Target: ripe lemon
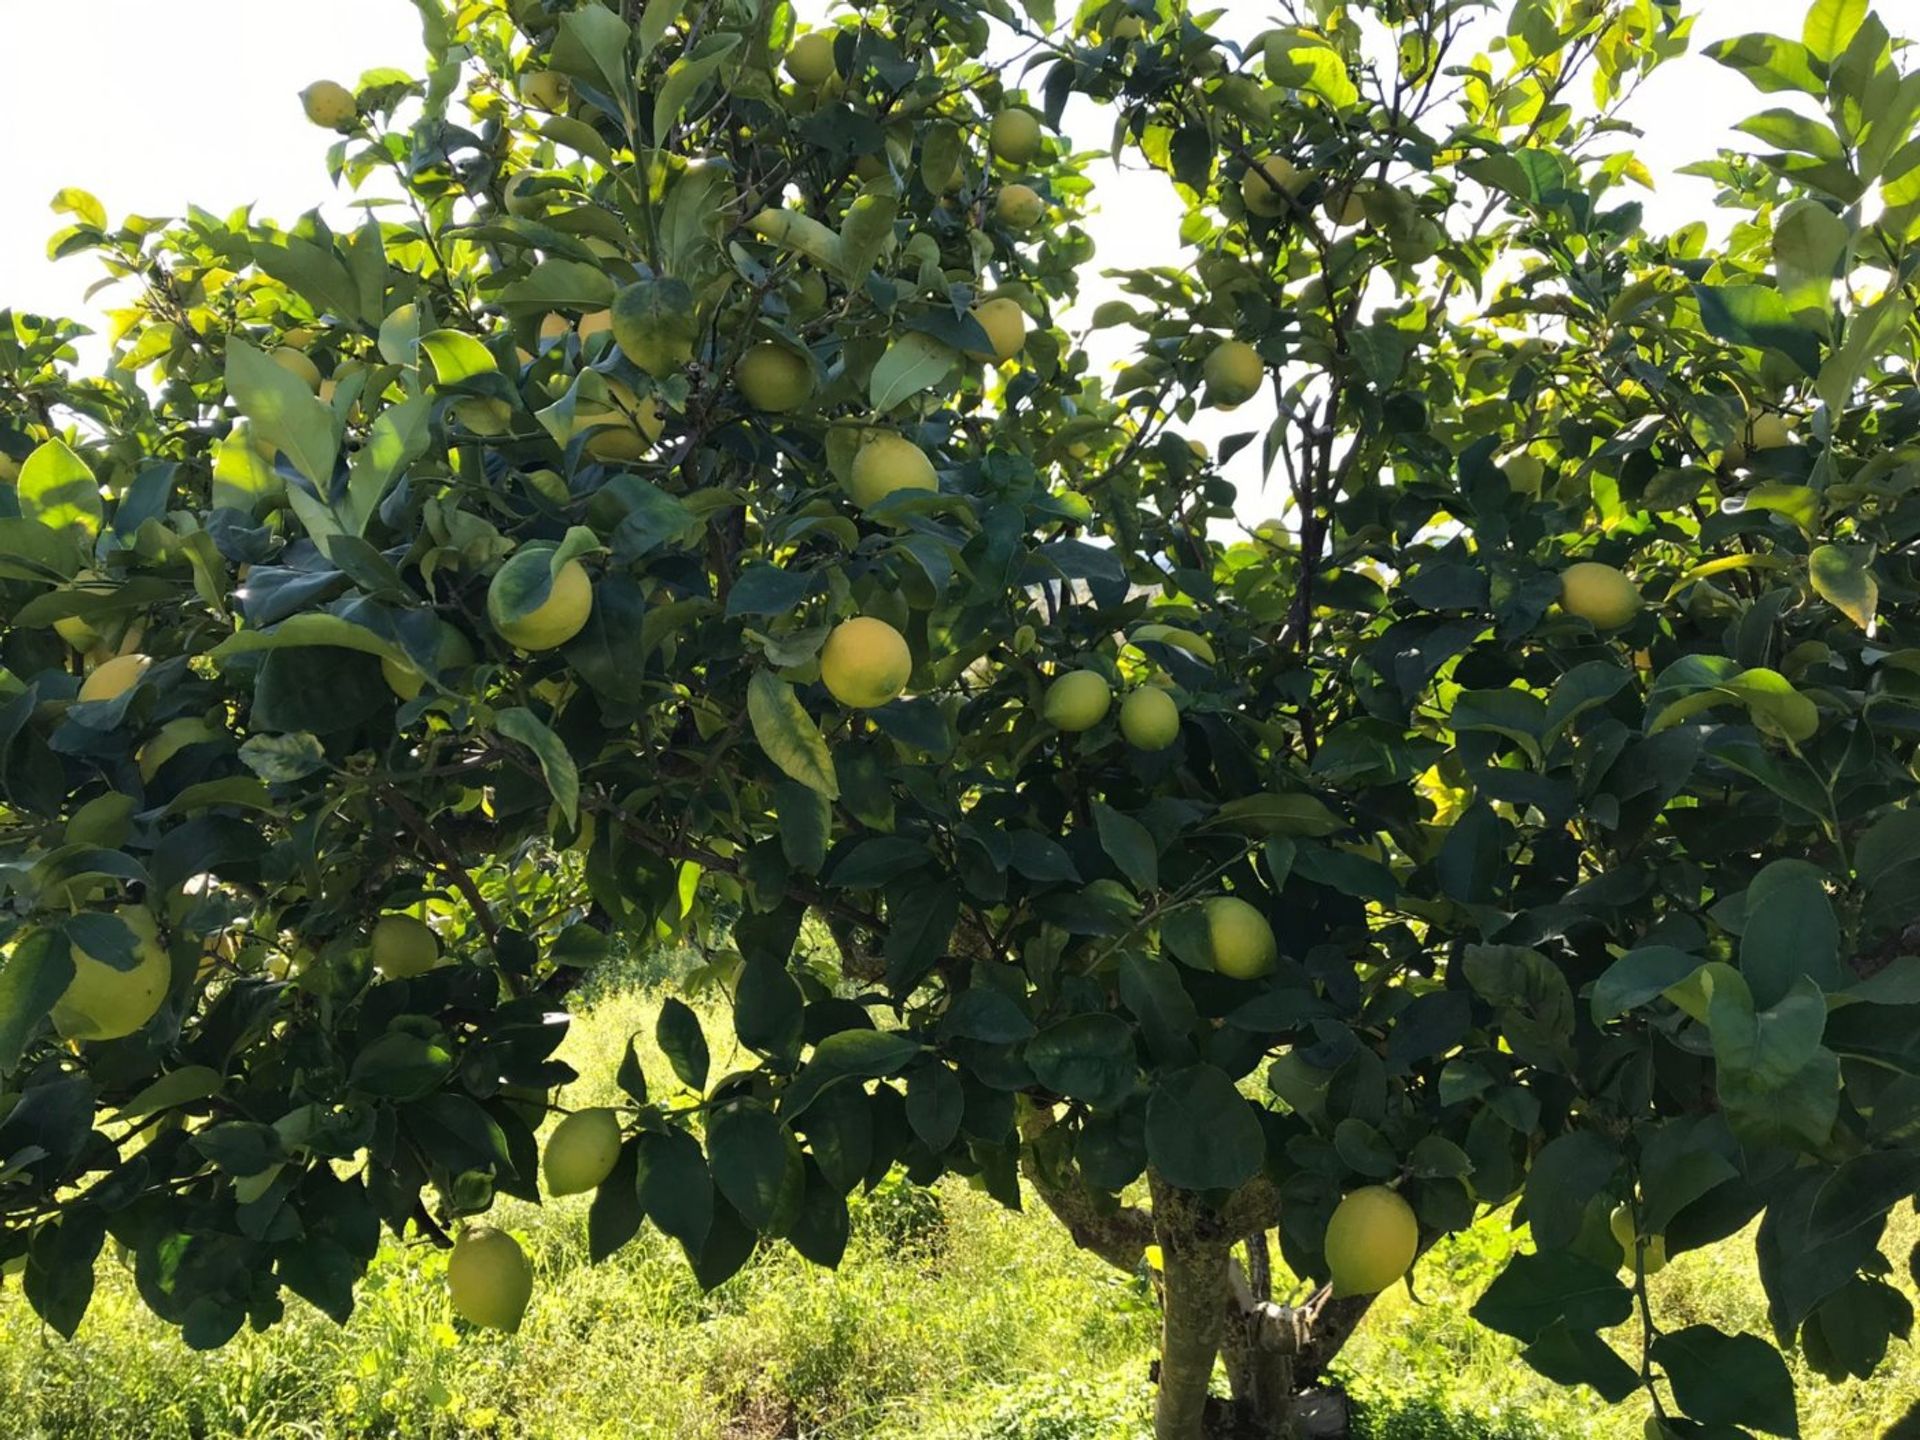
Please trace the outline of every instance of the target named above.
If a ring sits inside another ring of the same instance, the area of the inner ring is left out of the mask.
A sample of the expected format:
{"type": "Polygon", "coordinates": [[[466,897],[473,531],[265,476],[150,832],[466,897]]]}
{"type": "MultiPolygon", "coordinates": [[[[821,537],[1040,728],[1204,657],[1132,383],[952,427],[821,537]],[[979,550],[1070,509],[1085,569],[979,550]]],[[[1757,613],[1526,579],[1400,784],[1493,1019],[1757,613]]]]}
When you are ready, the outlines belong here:
{"type": "Polygon", "coordinates": [[[1047,722],[1065,732],[1084,732],[1099,724],[1109,711],[1112,699],[1111,687],[1104,675],[1092,669],[1079,669],[1060,676],[1051,683],[1043,699],[1042,713],[1047,722]]]}
{"type": "Polygon", "coordinates": [[[1002,363],[1012,360],[1024,349],[1027,329],[1027,315],[1018,302],[1005,297],[988,300],[972,309],[972,315],[988,336],[989,346],[987,350],[970,349],[966,352],[972,359],[1002,363]]]}
{"type": "Polygon", "coordinates": [[[989,130],[989,147],[995,156],[1011,165],[1024,166],[1040,151],[1043,135],[1040,121],[1031,111],[1016,108],[1002,111],[995,115],[989,130]]]}
{"type": "Polygon", "coordinates": [[[69,947],[75,975],[52,1009],[53,1024],[61,1035],[76,1040],[107,1040],[128,1036],[143,1027],[160,1008],[171,982],[171,958],[160,943],[156,921],[145,907],[130,904],[114,912],[135,935],[137,964],[130,970],[122,970],[85,952],[76,944],[69,947]]]}
{"type": "Polygon", "coordinates": [[[783,63],[788,74],[801,86],[818,87],[838,74],[834,52],[835,46],[835,31],[814,31],[797,39],[787,53],[783,63]]]}
{"type": "Polygon", "coordinates": [[[1368,1186],[1344,1196],[1329,1222],[1325,1239],[1325,1253],[1336,1297],[1380,1292],[1405,1275],[1413,1263],[1418,1249],[1418,1223],[1410,1205],[1395,1191],[1383,1186],[1368,1186]]]}
{"type": "Polygon", "coordinates": [[[1617,629],[1631,622],[1642,608],[1643,600],[1637,588],[1618,568],[1599,562],[1578,562],[1562,572],[1561,604],[1566,611],[1589,621],[1601,630],[1617,629]]]}
{"type": "Polygon", "coordinates": [[[610,1108],[593,1108],[575,1112],[562,1120],[546,1143],[541,1162],[549,1194],[556,1197],[577,1194],[596,1189],[615,1166],[621,1145],[620,1125],[616,1113],[610,1108]]]}
{"type": "Polygon", "coordinates": [[[637,460],[664,431],[664,418],[655,399],[649,395],[643,402],[628,385],[617,381],[607,381],[613,405],[605,407],[589,402],[578,404],[570,432],[574,437],[589,432],[584,448],[587,454],[599,461],[637,460]]]}
{"type": "Polygon", "coordinates": [[[512,1332],[518,1329],[532,1294],[532,1268],[520,1246],[508,1233],[484,1225],[464,1229],[456,1240],[446,1273],[453,1310],[473,1324],[512,1332]]]}
{"type": "Polygon", "coordinates": [[[1277,946],[1272,929],[1264,915],[1248,902],[1232,896],[1216,896],[1205,902],[1204,913],[1216,970],[1230,978],[1253,979],[1265,975],[1273,968],[1277,955],[1277,946]]]}
{"type": "MultiPolygon", "coordinates": [[[[579,322],[577,332],[582,343],[601,333],[608,333],[615,329],[615,309],[610,307],[584,312],[579,322]]],[[[631,396],[632,392],[618,382],[609,381],[609,387],[618,395],[631,396]]],[[[636,357],[635,364],[641,364],[636,357]]]]}
{"type": "Polygon", "coordinates": [[[152,665],[150,657],[135,653],[115,657],[100,664],[89,673],[79,689],[78,699],[82,701],[99,701],[116,699],[139,683],[152,665]]]}
{"type": "Polygon", "coordinates": [[[737,366],[735,378],[742,395],[754,409],[776,413],[792,411],[811,399],[814,389],[812,369],[807,360],[783,345],[769,341],[753,345],[744,355],[737,366]]]}
{"type": "Polygon", "coordinates": [[[307,385],[308,389],[317,393],[323,378],[315,362],[301,350],[288,346],[280,346],[273,351],[271,357],[275,363],[307,385]]]}
{"type": "Polygon", "coordinates": [[[68,615],[55,620],[52,627],[59,636],[76,652],[83,654],[94,649],[104,642],[104,635],[85,619],[77,615],[68,615]]]}
{"type": "Polygon", "coordinates": [[[387,914],[378,920],[372,930],[371,949],[373,964],[386,978],[411,978],[434,968],[440,958],[440,945],[436,933],[420,919],[407,914],[387,914]]]}
{"type": "Polygon", "coordinates": [[[1269,154],[1258,159],[1244,174],[1241,186],[1243,204],[1248,212],[1261,217],[1272,218],[1285,214],[1290,208],[1291,197],[1297,196],[1305,186],[1308,177],[1284,157],[1269,154]]]}
{"type": "Polygon", "coordinates": [[[1046,210],[1046,201],[1036,190],[1024,184],[1015,183],[1004,186],[996,196],[995,216],[1010,229],[1022,231],[1030,229],[1042,219],[1046,210]]]}
{"type": "Polygon", "coordinates": [[[1131,692],[1122,703],[1119,718],[1119,726],[1123,735],[1129,743],[1143,750],[1158,751],[1170,747],[1178,736],[1180,721],[1178,706],[1165,691],[1153,686],[1145,686],[1131,692]]]}
{"type": "Polygon", "coordinates": [[[182,750],[190,746],[220,739],[221,733],[200,716],[191,716],[174,719],[164,724],[157,733],[136,751],[136,761],[142,780],[150,783],[166,763],[182,750]]]}
{"type": "Polygon", "coordinates": [[[353,93],[343,86],[330,80],[315,81],[299,94],[305,114],[311,123],[329,129],[345,129],[357,116],[357,104],[353,93]]]}
{"type": "Polygon", "coordinates": [[[903,693],[911,673],[911,654],[905,638],[890,623],[863,615],[838,624],[828,637],[820,656],[821,678],[832,695],[843,704],[853,708],[872,708],[887,704],[903,693]]]}
{"type": "MultiPolygon", "coordinates": [[[[1609,1217],[1610,1231],[1624,1252],[1623,1269],[1634,1269],[1637,1239],[1631,1206],[1624,1202],[1614,1208],[1609,1217]]],[[[1644,1250],[1640,1251],[1640,1261],[1644,1274],[1651,1277],[1666,1267],[1667,1258],[1663,1235],[1646,1236],[1644,1250]]]]}
{"type": "MultiPolygon", "coordinates": [[[[473,649],[465,634],[454,626],[441,621],[438,632],[435,656],[435,674],[466,667],[474,661],[473,649]]],[[[403,701],[412,701],[424,690],[426,676],[411,663],[383,657],[381,661],[381,673],[394,694],[403,701]]]]}
{"type": "Polygon", "coordinates": [[[1510,458],[1500,466],[1511,490],[1516,493],[1532,495],[1539,492],[1545,471],[1544,463],[1537,457],[1522,453],[1510,458]]]}
{"type": "Polygon", "coordinates": [[[1228,339],[1216,344],[1202,364],[1208,402],[1222,409],[1230,409],[1246,402],[1258,393],[1265,380],[1265,364],[1252,346],[1238,340],[1228,339]]]}
{"type": "Polygon", "coordinates": [[[847,489],[855,503],[863,508],[871,507],[890,495],[902,490],[933,492],[938,491],[938,480],[932,462],[918,446],[898,435],[883,433],[872,437],[859,451],[852,462],[847,489]]]}
{"type": "Polygon", "coordinates": [[[1750,426],[1751,448],[1756,451],[1788,447],[1794,443],[1787,421],[1781,414],[1769,411],[1753,417],[1750,426]]]}
{"type": "Polygon", "coordinates": [[[513,555],[495,576],[488,592],[488,616],[497,634],[521,650],[540,651],[558,647],[577,635],[590,617],[593,597],[591,583],[580,562],[569,560],[553,578],[547,598],[530,612],[513,618],[507,609],[512,597],[535,580],[535,568],[551,566],[550,552],[532,549],[513,555]]]}

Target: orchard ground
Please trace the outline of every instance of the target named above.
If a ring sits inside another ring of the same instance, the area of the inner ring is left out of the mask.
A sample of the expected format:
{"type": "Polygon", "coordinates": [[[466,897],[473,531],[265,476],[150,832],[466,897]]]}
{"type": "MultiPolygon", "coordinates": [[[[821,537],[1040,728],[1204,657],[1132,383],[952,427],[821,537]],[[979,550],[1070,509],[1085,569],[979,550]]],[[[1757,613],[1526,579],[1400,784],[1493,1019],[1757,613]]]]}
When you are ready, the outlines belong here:
{"type": "MultiPolygon", "coordinates": [[[[926,1193],[894,1180],[856,1202],[854,1241],[839,1272],[819,1271],[777,1245],[711,1295],[702,1295],[676,1245],[653,1230],[600,1266],[586,1264],[587,1195],[534,1206],[506,1200],[496,1218],[524,1239],[536,1265],[537,1297],[518,1336],[492,1335],[455,1322],[445,1297],[445,1252],[386,1242],[345,1328],[296,1301],[284,1326],[196,1354],[142,1307],[126,1270],[103,1263],[100,1295],[74,1343],[45,1331],[14,1285],[0,1295],[0,1440],[82,1440],[137,1434],[156,1440],[359,1436],[689,1440],[910,1440],[1144,1440],[1151,1432],[1150,1364],[1159,1317],[1145,1272],[1129,1280],[1074,1246],[1035,1202],[1018,1215],[955,1180],[926,1193]]],[[[1390,1292],[1340,1359],[1361,1440],[1639,1440],[1642,1410],[1552,1386],[1521,1362],[1515,1342],[1472,1322],[1465,1313],[1517,1244],[1502,1215],[1434,1248],[1418,1265],[1413,1289],[1390,1292]]],[[[1765,1329],[1765,1298],[1752,1273],[1752,1233],[1680,1257],[1649,1284],[1662,1313],[1735,1331],[1765,1329]]],[[[1920,1387],[1920,1356],[1899,1343],[1872,1381],[1832,1385],[1796,1364],[1803,1435],[1821,1440],[1881,1440],[1920,1387]]],[[[561,1097],[571,1109],[616,1100],[611,1078],[632,1033],[650,1070],[666,1063],[650,1046],[661,990],[610,993],[577,1020],[562,1052],[586,1077],[561,1097]]],[[[1920,1241],[1920,1218],[1898,1214],[1884,1245],[1896,1257],[1920,1241]]]]}

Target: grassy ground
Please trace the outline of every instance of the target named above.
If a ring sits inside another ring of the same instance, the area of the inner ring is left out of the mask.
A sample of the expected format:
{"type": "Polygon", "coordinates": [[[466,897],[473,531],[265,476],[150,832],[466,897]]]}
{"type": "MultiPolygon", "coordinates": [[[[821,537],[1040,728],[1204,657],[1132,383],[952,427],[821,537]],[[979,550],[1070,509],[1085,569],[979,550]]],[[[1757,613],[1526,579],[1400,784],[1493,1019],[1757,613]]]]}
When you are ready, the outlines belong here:
{"type": "MultiPolygon", "coordinates": [[[[650,1233],[599,1268],[584,1265],[585,1199],[504,1208],[504,1221],[523,1236],[539,1272],[535,1303],[517,1337],[455,1330],[443,1296],[444,1258],[427,1248],[389,1246],[377,1261],[354,1318],[341,1330],[290,1297],[288,1323],[207,1356],[189,1352],[139,1308],[129,1278],[107,1263],[93,1311],[71,1345],[43,1331],[14,1289],[0,1295],[0,1440],[92,1440],[96,1437],[513,1437],[517,1440],[775,1440],[1143,1440],[1151,1397],[1145,1375],[1157,1320],[1148,1287],[1074,1251],[1045,1214],[1013,1215],[960,1184],[930,1193],[888,1186],[856,1206],[856,1236],[841,1271],[827,1275],[778,1248],[710,1296],[699,1293],[674,1246],[650,1233]]],[[[1638,1440],[1639,1403],[1611,1410],[1585,1392],[1557,1392],[1517,1360],[1512,1344],[1471,1324],[1464,1311],[1500,1264],[1512,1239],[1492,1222],[1433,1252],[1419,1271],[1417,1303],[1402,1290],[1383,1299],[1342,1362],[1368,1440],[1638,1440]]],[[[1871,1382],[1833,1387],[1800,1373],[1802,1434],[1826,1440],[1878,1438],[1920,1391],[1920,1359],[1898,1344],[1885,1373],[1871,1382]]],[[[1746,1253],[1686,1255],[1655,1281],[1656,1311],[1679,1325],[1704,1318],[1730,1329],[1761,1327],[1762,1303],[1746,1253]]],[[[566,1053],[586,1077],[569,1104],[611,1099],[611,1078],[629,1032],[651,1030],[651,1005],[630,995],[609,999],[575,1028],[566,1053]]],[[[1920,1227],[1904,1216],[1899,1242],[1910,1247],[1920,1227]]]]}

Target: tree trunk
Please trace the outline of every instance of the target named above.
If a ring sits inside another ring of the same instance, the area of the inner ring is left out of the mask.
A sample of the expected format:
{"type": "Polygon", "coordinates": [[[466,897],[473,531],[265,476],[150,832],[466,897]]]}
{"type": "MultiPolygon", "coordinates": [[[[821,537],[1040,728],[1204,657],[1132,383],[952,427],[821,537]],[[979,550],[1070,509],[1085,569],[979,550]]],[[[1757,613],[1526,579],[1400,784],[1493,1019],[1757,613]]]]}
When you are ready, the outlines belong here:
{"type": "Polygon", "coordinates": [[[1155,1410],[1155,1440],[1205,1440],[1208,1395],[1213,1369],[1226,1330],[1231,1294],[1229,1279],[1230,1240],[1208,1233],[1195,1199],[1152,1179],[1154,1232],[1162,1257],[1164,1287],[1161,1352],[1155,1410]]]}

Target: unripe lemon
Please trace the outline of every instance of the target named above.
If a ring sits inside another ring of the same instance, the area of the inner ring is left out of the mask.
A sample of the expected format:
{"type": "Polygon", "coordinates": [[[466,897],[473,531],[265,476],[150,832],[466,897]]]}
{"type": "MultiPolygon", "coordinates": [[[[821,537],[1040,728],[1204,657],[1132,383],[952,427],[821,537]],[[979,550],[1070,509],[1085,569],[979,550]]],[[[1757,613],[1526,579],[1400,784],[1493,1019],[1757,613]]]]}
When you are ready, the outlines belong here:
{"type": "Polygon", "coordinates": [[[1016,183],[1002,187],[996,199],[995,210],[997,218],[1010,229],[1025,231],[1037,224],[1045,215],[1046,201],[1036,190],[1024,184],[1016,183]]]}
{"type": "Polygon", "coordinates": [[[886,621],[861,615],[835,626],[820,654],[821,677],[829,692],[843,704],[853,708],[874,708],[891,702],[904,691],[912,670],[911,652],[903,635],[886,621]]]}
{"type": "Polygon", "coordinates": [[[372,929],[371,952],[374,967],[388,978],[411,978],[433,969],[440,959],[440,945],[436,933],[420,919],[407,914],[389,914],[381,917],[372,929]]]}
{"type": "Polygon", "coordinates": [[[1024,349],[1027,327],[1027,315],[1018,302],[1005,297],[988,300],[972,309],[972,315],[989,337],[990,348],[985,351],[970,348],[966,353],[973,359],[1004,363],[1016,357],[1024,349]]]}
{"type": "Polygon", "coordinates": [[[519,90],[525,103],[535,108],[552,112],[562,111],[566,106],[570,86],[566,77],[549,70],[539,70],[522,74],[519,90]]]}
{"type": "Polygon", "coordinates": [[[136,753],[136,762],[143,782],[151,782],[168,760],[187,747],[220,739],[222,734],[199,715],[175,719],[164,724],[153,738],[140,747],[136,753]]]}
{"type": "Polygon", "coordinates": [[[864,182],[873,182],[885,176],[889,170],[888,163],[878,154],[869,152],[856,157],[854,163],[854,175],[864,182]]]}
{"type": "Polygon", "coordinates": [[[990,126],[989,146],[995,156],[1011,165],[1024,166],[1040,151],[1043,135],[1040,121],[1031,111],[1015,108],[997,112],[990,126]]]}
{"type": "Polygon", "coordinates": [[[509,178],[503,188],[502,194],[505,207],[509,214],[521,218],[533,218],[543,213],[546,203],[542,193],[533,188],[540,177],[533,171],[520,171],[509,178]]]}
{"type": "Polygon", "coordinates": [[[1112,35],[1114,39],[1136,40],[1143,37],[1145,32],[1145,23],[1139,15],[1129,13],[1121,17],[1113,26],[1112,35]]]}
{"type": "Polygon", "coordinates": [[[1769,411],[1753,417],[1750,427],[1751,447],[1755,451],[1788,447],[1794,443],[1787,421],[1781,414],[1769,411]]]}
{"type": "Polygon", "coordinates": [[[1328,1223],[1324,1253],[1331,1273],[1335,1296],[1378,1293],[1407,1273],[1418,1250],[1418,1223],[1410,1205],[1395,1191],[1384,1186],[1368,1186],[1345,1195],[1328,1223]]]}
{"type": "Polygon", "coordinates": [[[78,692],[78,699],[82,701],[99,701],[116,699],[139,683],[152,665],[150,657],[136,653],[117,656],[98,665],[87,675],[78,692]]]}
{"type": "Polygon", "coordinates": [[[1631,622],[1642,608],[1643,600],[1637,588],[1618,568],[1599,562],[1578,562],[1562,572],[1561,604],[1567,612],[1588,620],[1600,630],[1617,629],[1631,622]]]}
{"type": "Polygon", "coordinates": [[[1244,174],[1241,185],[1241,196],[1246,210],[1254,215],[1270,218],[1285,214],[1290,207],[1290,200],[1305,187],[1308,177],[1284,157],[1270,154],[1259,158],[1244,174]]]}
{"type": "Polygon", "coordinates": [[[310,357],[300,350],[289,346],[280,346],[273,351],[271,357],[275,363],[302,381],[311,391],[318,392],[323,378],[317,366],[310,357]]]}
{"type": "Polygon", "coordinates": [[[151,912],[142,906],[128,905],[114,912],[135,935],[137,961],[131,970],[122,970],[85,952],[76,944],[69,947],[75,974],[51,1011],[56,1030],[67,1038],[86,1041],[115,1039],[130,1035],[145,1025],[160,1008],[171,982],[171,959],[159,940],[158,929],[151,912]]]}
{"type": "Polygon", "coordinates": [[[557,648],[578,634],[590,616],[593,598],[590,578],[578,561],[568,560],[553,577],[547,598],[532,611],[514,619],[505,612],[514,589],[531,579],[529,572],[536,566],[550,566],[550,553],[536,550],[517,553],[496,573],[488,592],[488,616],[494,628],[507,642],[527,652],[557,648]]]}
{"type": "MultiPolygon", "coordinates": [[[[438,633],[435,657],[437,672],[459,669],[473,662],[474,652],[465,634],[454,626],[442,622],[438,633]]],[[[425,687],[426,676],[411,663],[383,657],[381,661],[381,673],[394,694],[403,701],[415,700],[425,687]]]]}
{"type": "Polygon", "coordinates": [[[578,1111],[562,1119],[547,1142],[542,1157],[543,1172],[549,1194],[556,1197],[583,1193],[597,1188],[610,1174],[618,1158],[621,1144],[620,1124],[614,1111],[606,1107],[578,1111]]]}
{"type": "Polygon", "coordinates": [[[931,460],[918,446],[898,435],[883,433],[873,437],[858,452],[852,462],[847,489],[854,502],[862,508],[871,507],[890,495],[903,490],[934,492],[938,490],[938,479],[931,460]]]}
{"type": "Polygon", "coordinates": [[[1051,683],[1044,696],[1042,712],[1046,721],[1062,731],[1083,732],[1091,729],[1105,717],[1111,707],[1112,691],[1106,677],[1093,669],[1079,669],[1060,676],[1051,683]]]}
{"type": "Polygon", "coordinates": [[[357,104],[353,93],[343,86],[330,80],[315,81],[300,93],[301,104],[310,122],[321,127],[337,130],[347,128],[357,116],[357,104]]]}
{"type": "Polygon", "coordinates": [[[1523,453],[1509,458],[1501,467],[1511,490],[1516,493],[1533,495],[1539,492],[1545,471],[1544,463],[1535,456],[1523,453]]]}
{"type": "Polygon", "coordinates": [[[1277,955],[1277,947],[1271,926],[1263,914],[1248,902],[1232,896],[1215,896],[1204,904],[1204,913],[1216,971],[1234,979],[1254,979],[1265,975],[1273,968],[1277,955]]]}
{"type": "Polygon", "coordinates": [[[1365,221],[1367,214],[1363,198],[1356,190],[1350,190],[1342,194],[1329,195],[1323,205],[1323,212],[1331,224],[1343,228],[1355,226],[1365,221]]]}
{"type": "MultiPolygon", "coordinates": [[[[1609,1217],[1610,1231],[1624,1252],[1623,1268],[1634,1269],[1637,1237],[1631,1206],[1623,1202],[1614,1208],[1609,1217]]],[[[1663,1235],[1646,1236],[1644,1250],[1640,1251],[1640,1264],[1645,1275],[1652,1276],[1665,1268],[1668,1259],[1663,1235]]]]}
{"type": "Polygon", "coordinates": [[[784,68],[795,81],[803,86],[818,87],[838,74],[834,53],[835,31],[814,31],[797,39],[789,50],[784,60],[784,68]]]}
{"type": "Polygon", "coordinates": [[[769,341],[754,345],[744,355],[737,366],[735,380],[743,396],[755,409],[776,413],[794,410],[811,398],[814,388],[812,369],[807,360],[783,345],[769,341]]]}
{"type": "Polygon", "coordinates": [[[449,1260],[447,1274],[451,1302],[456,1313],[476,1325],[508,1331],[517,1331],[532,1294],[532,1269],[524,1253],[510,1234],[490,1227],[478,1226],[461,1231],[449,1260]]]}
{"type": "Polygon", "coordinates": [[[1230,409],[1244,403],[1258,393],[1265,379],[1264,361],[1253,347],[1239,340],[1229,339],[1216,344],[1203,363],[1203,374],[1209,402],[1222,409],[1230,409]]]}
{"type": "Polygon", "coordinates": [[[1177,703],[1163,690],[1150,685],[1132,691],[1122,703],[1119,718],[1119,726],[1123,735],[1129,743],[1143,750],[1158,751],[1170,747],[1178,736],[1180,720],[1177,703]]]}

